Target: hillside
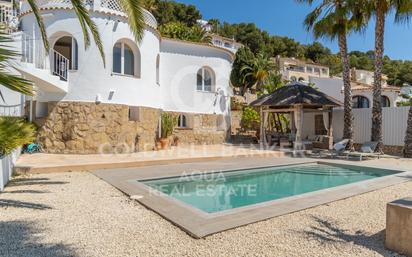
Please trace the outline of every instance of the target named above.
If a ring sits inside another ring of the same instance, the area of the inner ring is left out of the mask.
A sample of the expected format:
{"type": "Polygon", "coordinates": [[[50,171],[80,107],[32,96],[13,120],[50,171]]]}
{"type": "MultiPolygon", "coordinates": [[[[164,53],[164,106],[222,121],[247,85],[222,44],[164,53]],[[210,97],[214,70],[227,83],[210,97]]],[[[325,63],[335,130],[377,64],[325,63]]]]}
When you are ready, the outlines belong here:
{"type": "MultiPolygon", "coordinates": [[[[213,27],[212,32],[228,38],[233,38],[247,47],[255,54],[260,53],[273,57],[277,56],[288,57],[311,60],[320,64],[330,66],[332,76],[341,73],[341,61],[338,54],[332,53],[330,49],[317,42],[307,45],[298,42],[291,38],[271,35],[266,31],[259,28],[253,23],[245,23],[233,24],[215,19],[210,19],[209,22],[213,27]]],[[[163,35],[185,40],[198,41],[196,42],[207,40],[205,36],[205,32],[198,27],[196,20],[203,18],[201,13],[194,5],[188,5],[167,0],[145,0],[145,7],[154,14],[160,25],[159,29],[163,35]]],[[[384,56],[384,62],[383,73],[388,75],[388,83],[397,86],[401,86],[404,84],[412,84],[412,61],[406,60],[391,60],[388,56],[384,56]]],[[[364,52],[358,51],[354,51],[350,53],[350,60],[351,66],[358,69],[373,70],[373,51],[364,52]]]]}

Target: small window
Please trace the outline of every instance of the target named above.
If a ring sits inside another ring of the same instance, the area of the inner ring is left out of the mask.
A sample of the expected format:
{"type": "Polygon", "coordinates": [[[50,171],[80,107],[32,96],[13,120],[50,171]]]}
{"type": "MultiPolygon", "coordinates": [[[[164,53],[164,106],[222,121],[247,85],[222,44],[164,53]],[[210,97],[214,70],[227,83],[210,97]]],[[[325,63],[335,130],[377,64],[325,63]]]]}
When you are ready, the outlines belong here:
{"type": "Polygon", "coordinates": [[[322,69],[322,73],[326,75],[327,74],[327,70],[328,69],[324,68],[322,69]]]}
{"type": "Polygon", "coordinates": [[[314,68],[314,72],[318,74],[320,73],[320,69],[318,68],[314,68]]]}
{"type": "Polygon", "coordinates": [[[129,107],[129,121],[135,121],[139,122],[140,120],[140,108],[138,107],[129,107]]]}
{"type": "Polygon", "coordinates": [[[307,73],[313,73],[313,68],[309,66],[306,68],[307,73]]]}
{"type": "Polygon", "coordinates": [[[367,98],[363,96],[354,96],[353,99],[353,108],[357,109],[364,108],[369,108],[369,102],[368,98],[367,98]]]}
{"type": "Polygon", "coordinates": [[[185,128],[189,127],[187,125],[187,119],[185,115],[181,114],[178,117],[178,128],[185,128]]]}
{"type": "Polygon", "coordinates": [[[204,67],[200,69],[197,74],[197,90],[200,91],[208,92],[212,92],[212,87],[214,84],[214,76],[212,70],[208,68],[204,67]]]}
{"type": "Polygon", "coordinates": [[[291,76],[290,79],[291,82],[296,82],[297,80],[298,79],[294,76],[291,76]]]}
{"type": "Polygon", "coordinates": [[[300,82],[304,82],[306,80],[302,77],[299,77],[298,81],[300,82]]]}
{"type": "Polygon", "coordinates": [[[383,108],[388,107],[390,107],[390,101],[388,97],[386,96],[381,96],[381,104],[383,108]]]}

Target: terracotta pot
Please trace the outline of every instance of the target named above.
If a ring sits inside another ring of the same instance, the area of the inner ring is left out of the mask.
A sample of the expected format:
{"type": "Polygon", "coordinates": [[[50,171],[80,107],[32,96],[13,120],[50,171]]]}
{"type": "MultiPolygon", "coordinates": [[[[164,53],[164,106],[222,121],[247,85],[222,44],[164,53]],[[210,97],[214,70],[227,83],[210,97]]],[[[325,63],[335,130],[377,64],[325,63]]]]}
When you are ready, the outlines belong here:
{"type": "Polygon", "coordinates": [[[163,150],[167,150],[169,147],[169,139],[165,138],[161,138],[160,141],[162,151],[163,150]]]}

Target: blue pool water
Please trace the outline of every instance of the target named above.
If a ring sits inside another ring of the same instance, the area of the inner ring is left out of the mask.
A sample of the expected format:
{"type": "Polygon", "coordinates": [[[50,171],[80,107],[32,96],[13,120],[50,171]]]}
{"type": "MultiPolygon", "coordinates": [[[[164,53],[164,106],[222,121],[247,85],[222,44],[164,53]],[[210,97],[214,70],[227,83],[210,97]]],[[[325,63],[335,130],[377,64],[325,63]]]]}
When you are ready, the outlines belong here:
{"type": "Polygon", "coordinates": [[[212,213],[255,204],[334,187],[384,176],[396,174],[392,171],[388,171],[366,168],[348,168],[344,167],[319,164],[307,164],[303,165],[295,165],[227,172],[221,172],[198,175],[189,174],[179,177],[145,181],[140,181],[154,190],[152,192],[163,192],[169,196],[208,213],[212,213]]]}

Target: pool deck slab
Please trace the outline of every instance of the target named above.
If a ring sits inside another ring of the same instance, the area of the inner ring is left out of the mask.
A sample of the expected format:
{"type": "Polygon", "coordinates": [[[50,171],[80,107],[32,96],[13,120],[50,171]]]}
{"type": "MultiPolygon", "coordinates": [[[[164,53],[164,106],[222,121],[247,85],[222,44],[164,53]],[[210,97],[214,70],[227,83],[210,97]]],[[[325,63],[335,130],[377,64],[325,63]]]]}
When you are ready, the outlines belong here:
{"type": "Polygon", "coordinates": [[[257,157],[261,156],[277,158],[291,155],[291,151],[287,149],[282,150],[278,149],[260,149],[260,145],[242,145],[222,144],[220,145],[184,145],[167,150],[142,152],[123,154],[90,154],[86,155],[72,154],[49,154],[45,153],[25,154],[20,157],[16,165],[16,171],[21,174],[28,173],[34,174],[76,171],[85,171],[105,169],[114,169],[149,166],[154,165],[164,165],[180,163],[188,163],[210,161],[232,158],[257,157]]]}
{"type": "Polygon", "coordinates": [[[284,158],[251,157],[247,158],[234,158],[203,162],[164,165],[124,169],[99,170],[92,173],[115,187],[179,227],[195,238],[200,238],[230,229],[305,209],[354,196],[412,180],[412,170],[409,165],[398,161],[396,166],[392,161],[381,160],[361,162],[355,162],[339,160],[322,161],[305,158],[284,158]],[[402,173],[341,186],[258,204],[210,214],[199,210],[163,194],[154,193],[152,189],[137,181],[142,180],[179,176],[183,174],[225,171],[251,168],[298,164],[317,163],[348,165],[360,167],[366,167],[402,171],[402,173]]]}

